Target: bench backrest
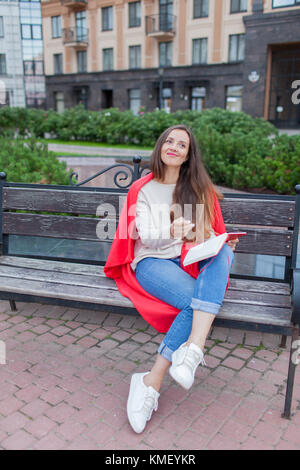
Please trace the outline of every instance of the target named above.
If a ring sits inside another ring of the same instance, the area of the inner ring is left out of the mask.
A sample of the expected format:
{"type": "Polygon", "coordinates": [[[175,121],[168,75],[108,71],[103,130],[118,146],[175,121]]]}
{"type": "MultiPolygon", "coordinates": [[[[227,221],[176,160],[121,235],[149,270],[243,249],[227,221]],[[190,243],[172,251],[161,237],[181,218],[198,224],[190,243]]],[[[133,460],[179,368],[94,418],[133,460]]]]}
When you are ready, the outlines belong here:
{"type": "MultiPolygon", "coordinates": [[[[56,259],[68,259],[103,264],[107,257],[117,224],[120,212],[126,197],[127,189],[120,189],[11,183],[0,180],[0,196],[2,209],[0,216],[2,227],[1,240],[3,254],[56,259]]],[[[286,258],[285,280],[288,280],[291,265],[296,264],[299,221],[299,196],[289,196],[240,194],[225,193],[221,206],[227,231],[247,230],[248,236],[241,238],[237,248],[237,253],[241,253],[282,256],[286,258]]]]}

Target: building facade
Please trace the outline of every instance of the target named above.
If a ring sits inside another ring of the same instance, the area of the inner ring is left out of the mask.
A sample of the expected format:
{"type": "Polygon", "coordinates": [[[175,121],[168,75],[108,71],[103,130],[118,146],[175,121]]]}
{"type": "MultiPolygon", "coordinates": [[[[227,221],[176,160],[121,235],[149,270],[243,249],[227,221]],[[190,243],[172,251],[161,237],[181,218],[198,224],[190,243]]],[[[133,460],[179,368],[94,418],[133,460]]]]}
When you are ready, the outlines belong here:
{"type": "Polygon", "coordinates": [[[217,107],[244,111],[250,115],[263,117],[281,127],[300,127],[300,108],[296,94],[300,75],[300,0],[142,0],[138,1],[120,0],[42,0],[44,57],[47,91],[47,107],[59,110],[81,103],[88,109],[99,110],[117,106],[120,110],[131,109],[136,113],[142,107],[149,111],[160,108],[170,111],[190,109],[201,110],[206,108],[217,107]]]}
{"type": "Polygon", "coordinates": [[[18,1],[0,1],[0,106],[7,105],[25,107],[25,99],[24,78],[21,44],[21,35],[19,17],[19,5],[18,1]]]}
{"type": "Polygon", "coordinates": [[[44,70],[41,6],[40,0],[19,0],[21,1],[2,0],[0,3],[0,105],[8,105],[10,106],[44,108],[46,104],[46,92],[44,70]]]}

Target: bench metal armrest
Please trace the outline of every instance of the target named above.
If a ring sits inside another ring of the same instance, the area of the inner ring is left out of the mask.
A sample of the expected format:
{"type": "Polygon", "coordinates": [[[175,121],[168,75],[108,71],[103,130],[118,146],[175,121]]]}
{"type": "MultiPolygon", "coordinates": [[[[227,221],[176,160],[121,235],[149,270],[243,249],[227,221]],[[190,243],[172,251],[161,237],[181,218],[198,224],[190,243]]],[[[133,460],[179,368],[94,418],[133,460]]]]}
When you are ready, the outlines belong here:
{"type": "Polygon", "coordinates": [[[295,323],[300,324],[300,268],[293,268],[292,271],[292,310],[293,308],[292,319],[293,323],[295,323]]]}

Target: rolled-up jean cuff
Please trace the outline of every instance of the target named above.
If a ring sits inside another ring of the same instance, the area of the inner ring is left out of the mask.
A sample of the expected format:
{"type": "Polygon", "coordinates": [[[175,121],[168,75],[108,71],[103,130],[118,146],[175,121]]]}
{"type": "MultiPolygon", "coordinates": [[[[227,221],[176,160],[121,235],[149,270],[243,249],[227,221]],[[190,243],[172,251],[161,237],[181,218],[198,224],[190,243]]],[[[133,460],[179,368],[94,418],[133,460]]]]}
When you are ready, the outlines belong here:
{"type": "Polygon", "coordinates": [[[201,300],[196,298],[192,298],[192,303],[191,301],[190,307],[194,310],[200,310],[209,313],[217,315],[221,306],[221,305],[215,303],[204,301],[201,300]]]}
{"type": "Polygon", "coordinates": [[[173,351],[167,346],[166,346],[164,342],[162,342],[157,350],[160,355],[169,361],[172,362],[172,355],[174,351],[173,351]]]}

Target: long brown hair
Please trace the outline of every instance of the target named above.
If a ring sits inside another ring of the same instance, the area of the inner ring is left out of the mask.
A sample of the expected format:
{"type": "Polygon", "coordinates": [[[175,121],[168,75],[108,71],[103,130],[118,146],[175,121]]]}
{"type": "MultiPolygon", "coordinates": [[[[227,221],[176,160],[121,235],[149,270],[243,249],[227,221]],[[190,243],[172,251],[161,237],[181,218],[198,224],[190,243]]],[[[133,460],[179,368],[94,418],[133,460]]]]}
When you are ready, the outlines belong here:
{"type": "MultiPolygon", "coordinates": [[[[204,230],[204,237],[207,238],[214,222],[214,205],[215,193],[219,199],[222,199],[222,195],[214,186],[204,166],[200,152],[196,141],[190,129],[181,123],[170,127],[163,132],[158,138],[150,159],[150,168],[153,174],[154,178],[160,181],[164,181],[166,167],[161,158],[161,149],[171,131],[175,129],[183,130],[188,134],[190,141],[188,153],[186,161],[181,165],[178,179],[173,194],[173,204],[178,205],[181,209],[181,213],[184,214],[184,206],[188,204],[193,208],[191,221],[196,224],[196,210],[197,204],[204,204],[204,227],[200,227],[204,230]]],[[[184,241],[191,241],[201,238],[200,234],[194,230],[192,236],[184,241]]],[[[171,222],[176,217],[171,210],[171,222]]]]}

